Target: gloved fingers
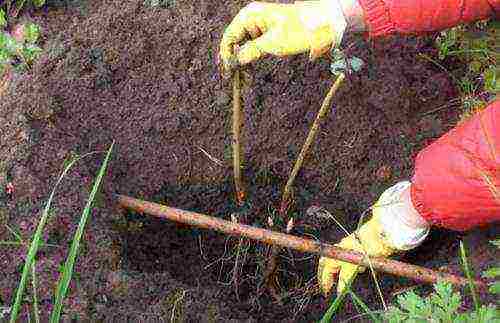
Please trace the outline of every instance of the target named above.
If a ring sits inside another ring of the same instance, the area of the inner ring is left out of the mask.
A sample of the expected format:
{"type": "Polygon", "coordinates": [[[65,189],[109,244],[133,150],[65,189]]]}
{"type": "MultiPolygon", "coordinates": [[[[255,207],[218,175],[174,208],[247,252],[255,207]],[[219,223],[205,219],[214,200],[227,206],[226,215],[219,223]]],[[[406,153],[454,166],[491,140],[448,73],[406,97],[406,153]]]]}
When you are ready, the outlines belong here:
{"type": "Polygon", "coordinates": [[[255,39],[259,37],[263,34],[263,32],[261,28],[258,24],[252,24],[247,26],[247,32],[250,36],[251,39],[255,39]]]}
{"type": "Polygon", "coordinates": [[[332,48],[337,46],[334,41],[336,37],[332,32],[330,26],[324,26],[326,27],[319,28],[312,33],[310,39],[310,48],[309,58],[312,62],[326,53],[332,48]]]}
{"type": "Polygon", "coordinates": [[[337,295],[340,295],[345,289],[350,280],[354,278],[353,276],[354,276],[359,272],[360,272],[365,269],[364,268],[354,264],[349,263],[345,263],[343,262],[341,266],[340,273],[338,277],[337,290],[337,295]]]}
{"type": "Polygon", "coordinates": [[[251,41],[246,42],[243,46],[240,47],[236,54],[237,61],[240,65],[244,65],[250,63],[259,59],[267,54],[272,54],[279,55],[276,49],[276,45],[273,40],[274,38],[272,32],[268,32],[257,38],[251,41]]]}
{"type": "Polygon", "coordinates": [[[234,51],[234,47],[242,41],[249,35],[253,38],[257,37],[266,31],[267,28],[264,20],[261,16],[268,4],[259,2],[252,2],[241,10],[226,29],[221,40],[219,56],[223,64],[224,69],[229,70],[235,67],[234,65],[238,64],[234,51]]]}
{"type": "Polygon", "coordinates": [[[335,283],[337,276],[340,270],[341,266],[340,262],[334,259],[329,258],[325,257],[320,257],[318,265],[318,270],[317,274],[318,280],[321,290],[325,296],[329,295],[332,288],[335,283]]]}

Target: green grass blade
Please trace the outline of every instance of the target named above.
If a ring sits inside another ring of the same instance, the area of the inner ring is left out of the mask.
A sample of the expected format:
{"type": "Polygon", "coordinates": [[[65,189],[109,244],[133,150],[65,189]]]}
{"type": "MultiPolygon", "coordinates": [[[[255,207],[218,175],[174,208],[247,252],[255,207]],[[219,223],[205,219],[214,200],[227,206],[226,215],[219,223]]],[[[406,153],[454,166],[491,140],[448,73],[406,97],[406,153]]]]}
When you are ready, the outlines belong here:
{"type": "Polygon", "coordinates": [[[339,295],[337,295],[337,296],[328,309],[321,320],[320,323],[328,323],[332,321],[332,319],[337,312],[346,296],[350,290],[351,286],[357,275],[357,273],[350,278],[350,279],[347,283],[345,288],[343,292],[339,295]]]}
{"type": "Polygon", "coordinates": [[[358,243],[362,246],[363,252],[368,262],[371,275],[375,284],[376,290],[379,297],[383,306],[384,310],[387,310],[387,306],[384,298],[382,292],[377,276],[377,275],[374,269],[366,251],[361,242],[361,241],[356,234],[363,224],[364,222],[365,224],[364,218],[367,212],[371,211],[373,207],[364,211],[361,216],[356,230],[354,233],[355,236],[358,241],[358,243]]]}
{"type": "Polygon", "coordinates": [[[39,311],[38,302],[37,292],[36,277],[36,261],[34,261],[32,266],[32,270],[31,277],[32,275],[31,283],[32,281],[33,301],[33,309],[35,321],[36,323],[40,323],[39,311]]]}
{"type": "Polygon", "coordinates": [[[467,261],[465,250],[464,246],[462,241],[460,241],[460,254],[461,258],[468,281],[468,283],[471,293],[473,300],[474,306],[477,313],[479,313],[480,306],[479,303],[477,295],[475,291],[474,285],[471,272],[467,261]]]}
{"type": "Polygon", "coordinates": [[[58,286],[56,292],[56,299],[52,313],[51,312],[50,322],[55,323],[59,322],[63,304],[63,301],[66,296],[71,278],[72,278],[73,270],[81,240],[87,220],[91,211],[93,202],[98,191],[100,184],[105,173],[114,144],[113,142],[108,150],[104,161],[100,169],[84,209],[77,229],[73,238],[68,256],[64,265],[62,274],[59,279],[58,286]]]}
{"type": "Polygon", "coordinates": [[[374,314],[375,313],[371,310],[369,308],[355,293],[350,290],[349,289],[349,293],[352,299],[364,312],[366,314],[371,318],[372,322],[381,323],[382,323],[382,320],[374,314]]]}
{"type": "Polygon", "coordinates": [[[14,236],[18,241],[22,243],[23,241],[22,237],[13,229],[11,228],[7,225],[5,225],[5,226],[9,232],[11,232],[12,236],[13,234],[14,236]]]}
{"type": "Polygon", "coordinates": [[[11,310],[10,323],[14,323],[17,322],[17,317],[19,313],[28,276],[29,275],[37,252],[41,244],[41,239],[44,227],[49,217],[50,208],[58,186],[71,168],[79,159],[74,159],[66,166],[57,181],[51,193],[42,213],[42,215],[38,224],[27,254],[18,288],[17,288],[15,300],[11,310]]]}

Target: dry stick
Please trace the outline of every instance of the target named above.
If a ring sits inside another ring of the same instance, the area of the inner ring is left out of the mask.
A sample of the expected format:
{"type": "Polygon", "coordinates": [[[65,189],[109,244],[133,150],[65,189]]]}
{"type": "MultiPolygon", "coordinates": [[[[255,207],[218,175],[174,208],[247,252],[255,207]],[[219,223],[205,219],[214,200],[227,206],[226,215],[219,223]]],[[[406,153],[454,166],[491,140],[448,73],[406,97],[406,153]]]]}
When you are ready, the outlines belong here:
{"type": "Polygon", "coordinates": [[[345,74],[341,73],[336,80],[325,97],[307,137],[297,158],[291,173],[285,186],[281,201],[280,210],[283,215],[286,214],[287,209],[289,204],[289,200],[291,196],[292,188],[295,179],[304,161],[306,155],[316,136],[322,121],[325,117],[329,109],[333,96],[336,92],[345,78],[345,74]]]}
{"type": "MultiPolygon", "coordinates": [[[[174,208],[117,194],[116,199],[119,206],[141,213],[146,213],[161,218],[202,228],[210,229],[234,236],[241,236],[272,245],[276,245],[335,259],[367,267],[371,264],[373,268],[379,271],[427,283],[435,283],[439,281],[447,281],[456,285],[463,286],[468,285],[468,280],[463,277],[446,273],[438,272],[422,267],[413,265],[398,261],[380,257],[368,257],[361,253],[341,248],[314,240],[301,238],[296,236],[236,223],[197,213],[174,208]]],[[[486,282],[479,280],[473,280],[478,288],[487,288],[486,282]]]]}
{"type": "Polygon", "coordinates": [[[232,103],[233,107],[232,130],[232,139],[233,161],[233,167],[236,196],[237,203],[241,206],[243,204],[245,197],[245,192],[242,180],[241,169],[241,156],[242,152],[240,136],[242,121],[241,92],[240,70],[236,70],[233,75],[233,98],[232,103]]]}

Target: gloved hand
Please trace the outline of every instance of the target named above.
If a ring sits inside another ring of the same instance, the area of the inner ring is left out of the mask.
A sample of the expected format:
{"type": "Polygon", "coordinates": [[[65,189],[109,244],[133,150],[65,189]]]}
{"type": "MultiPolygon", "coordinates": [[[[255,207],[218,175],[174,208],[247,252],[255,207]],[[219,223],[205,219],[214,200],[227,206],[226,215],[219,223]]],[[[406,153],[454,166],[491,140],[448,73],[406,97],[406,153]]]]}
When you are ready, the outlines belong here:
{"type": "MultiPolygon", "coordinates": [[[[384,192],[372,209],[372,218],[364,224],[354,233],[341,240],[336,246],[343,248],[365,253],[369,256],[380,257],[387,257],[397,252],[414,248],[422,242],[428,234],[429,226],[419,215],[412,205],[409,194],[410,182],[400,182],[384,192]]],[[[345,288],[347,283],[356,273],[365,270],[361,266],[321,256],[318,266],[318,278],[320,286],[324,294],[328,295],[338,275],[337,292],[339,295],[345,288]]]]}
{"type": "MultiPolygon", "coordinates": [[[[224,32],[220,46],[219,56],[226,71],[230,70],[234,67],[252,62],[267,54],[282,56],[297,54],[309,51],[311,59],[317,58],[334,46],[339,45],[348,22],[345,17],[339,0],[312,0],[310,1],[298,1],[293,4],[283,4],[259,2],[252,2],[241,10],[224,32]],[[243,44],[235,50],[235,45],[239,45],[248,36],[253,39],[243,44]]],[[[346,3],[352,3],[352,0],[347,0],[346,3]]]]}

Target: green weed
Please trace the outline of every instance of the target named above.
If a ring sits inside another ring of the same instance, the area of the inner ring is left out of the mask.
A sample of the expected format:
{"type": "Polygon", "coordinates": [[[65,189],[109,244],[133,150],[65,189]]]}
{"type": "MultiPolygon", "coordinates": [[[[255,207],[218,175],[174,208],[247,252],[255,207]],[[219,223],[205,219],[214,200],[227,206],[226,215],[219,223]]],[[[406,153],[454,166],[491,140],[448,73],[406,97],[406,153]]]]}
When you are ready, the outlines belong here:
{"type": "Polygon", "coordinates": [[[42,52],[42,49],[36,44],[40,35],[40,29],[36,24],[28,23],[19,28],[22,28],[23,37],[15,37],[6,32],[0,32],[0,75],[10,68],[12,68],[16,71],[21,72],[29,68],[42,52]]]}
{"type": "Polygon", "coordinates": [[[18,16],[17,15],[20,11],[28,6],[31,6],[36,8],[40,8],[45,4],[46,0],[6,0],[8,1],[3,1],[0,5],[1,10],[5,13],[8,13],[14,16],[18,16]]]}
{"type": "Polygon", "coordinates": [[[486,106],[487,102],[495,98],[500,92],[500,65],[497,63],[500,56],[498,49],[498,32],[500,29],[500,22],[491,20],[486,22],[479,22],[466,26],[459,26],[442,32],[437,38],[435,44],[438,51],[438,59],[433,59],[425,55],[420,55],[448,73],[454,80],[460,92],[462,115],[462,121],[486,106]],[[452,61],[457,62],[467,68],[463,69],[459,68],[454,70],[445,68],[442,63],[452,61]]]}
{"type": "Polygon", "coordinates": [[[424,298],[411,291],[399,296],[396,301],[396,305],[391,307],[384,315],[386,320],[390,322],[479,322],[493,322],[499,319],[500,311],[494,306],[489,306],[483,305],[475,311],[460,313],[459,309],[462,303],[462,297],[459,292],[454,292],[451,284],[447,282],[440,282],[434,285],[434,292],[430,295],[424,298]]]}
{"type": "MultiPolygon", "coordinates": [[[[484,272],[483,272],[482,276],[485,278],[494,278],[498,279],[499,276],[500,278],[500,266],[496,266],[489,269],[484,272]]],[[[499,295],[500,293],[500,281],[497,280],[492,283],[491,284],[489,288],[489,292],[493,294],[499,295]]],[[[498,240],[490,241],[493,245],[495,245],[499,250],[500,248],[500,239],[496,239],[498,240]]]]}
{"type": "Polygon", "coordinates": [[[19,23],[13,26],[9,26],[10,20],[13,20],[26,5],[31,5],[35,7],[40,7],[45,4],[45,0],[34,0],[30,1],[24,0],[19,1],[6,1],[0,5],[0,76],[11,69],[18,72],[22,72],[29,68],[40,55],[42,50],[37,44],[40,37],[40,27],[33,23],[19,23]],[[12,30],[7,32],[8,27],[12,30]]]}
{"type": "MultiPolygon", "coordinates": [[[[394,305],[390,305],[387,310],[377,311],[372,311],[351,289],[351,285],[352,281],[349,282],[344,293],[336,297],[323,317],[320,323],[332,322],[335,314],[340,308],[346,296],[350,296],[355,305],[360,313],[349,320],[364,317],[369,317],[371,322],[383,322],[398,323],[402,322],[413,323],[419,323],[436,322],[440,323],[463,322],[479,323],[500,322],[500,310],[497,305],[488,304],[490,305],[480,304],[472,283],[472,273],[467,260],[462,242],[460,245],[460,255],[465,272],[470,282],[469,287],[473,300],[474,306],[474,310],[466,311],[459,311],[463,307],[462,296],[459,292],[454,291],[451,283],[445,282],[439,282],[434,285],[434,290],[430,295],[423,297],[417,294],[412,290],[398,296],[394,305]]],[[[485,278],[495,278],[500,277],[500,267],[493,267],[484,272],[482,276],[485,278]]],[[[491,283],[489,291],[493,294],[500,294],[500,282],[496,281],[491,283]]],[[[491,242],[500,249],[500,240],[496,240],[491,242]]]]}
{"type": "MultiPolygon", "coordinates": [[[[54,309],[51,314],[50,322],[59,322],[63,301],[67,293],[68,287],[73,273],[73,269],[84,228],[91,210],[93,202],[101,181],[106,170],[113,147],[113,143],[107,152],[104,162],[103,161],[86,205],[81,216],[79,225],[72,241],[69,254],[63,266],[56,291],[54,309]]],[[[69,164],[65,166],[54,187],[45,206],[41,217],[30,245],[22,271],[21,278],[16,293],[14,303],[11,310],[10,323],[14,323],[18,321],[18,315],[20,310],[29,273],[32,273],[32,287],[36,289],[35,271],[34,270],[36,254],[43,243],[42,238],[43,231],[50,214],[51,205],[58,187],[61,182],[75,163],[85,157],[95,153],[90,153],[78,158],[73,159],[69,164]]],[[[36,293],[35,289],[33,294],[35,298],[34,300],[35,308],[37,308],[36,293]]]]}

